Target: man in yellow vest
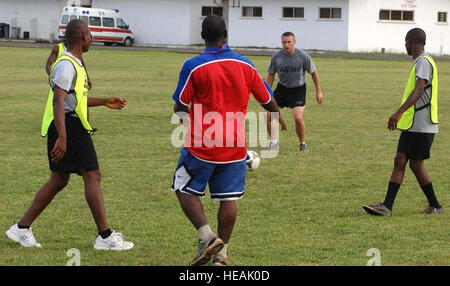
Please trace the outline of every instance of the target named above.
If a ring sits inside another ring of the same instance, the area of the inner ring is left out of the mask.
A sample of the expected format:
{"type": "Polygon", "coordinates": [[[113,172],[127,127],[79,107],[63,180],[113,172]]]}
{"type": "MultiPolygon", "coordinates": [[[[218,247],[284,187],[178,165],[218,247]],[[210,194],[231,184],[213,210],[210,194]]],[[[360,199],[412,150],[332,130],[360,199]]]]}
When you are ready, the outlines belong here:
{"type": "Polygon", "coordinates": [[[372,215],[388,216],[392,214],[393,204],[397,193],[402,183],[406,166],[409,160],[409,165],[426,197],[429,205],[422,213],[429,214],[443,214],[443,208],[437,200],[431,180],[424,167],[424,160],[430,158],[430,151],[434,136],[438,131],[438,74],[436,64],[430,56],[424,53],[426,38],[425,32],[419,28],[414,28],[407,33],[405,40],[405,45],[408,55],[413,56],[414,62],[400,107],[389,119],[387,127],[391,130],[398,129],[402,131],[399,139],[397,151],[394,162],[394,169],[391,176],[384,202],[372,205],[364,205],[363,209],[372,215]]]}
{"type": "Polygon", "coordinates": [[[122,109],[127,103],[126,99],[113,97],[109,98],[87,98],[87,75],[81,61],[82,54],[89,50],[92,38],[87,25],[79,20],[73,20],[67,25],[66,38],[67,50],[58,58],[52,68],[49,79],[51,87],[43,119],[41,133],[42,137],[48,135],[48,156],[51,173],[50,178],[40,189],[35,196],[33,203],[20,221],[12,226],[6,233],[9,238],[25,247],[41,247],[34,237],[30,226],[59,192],[68,184],[71,173],[77,173],[83,177],[85,188],[85,196],[94,218],[98,231],[98,235],[94,245],[94,249],[113,250],[125,250],[134,247],[133,243],[124,241],[122,234],[111,230],[106,217],[103,197],[100,184],[101,175],[98,165],[96,153],[90,134],[93,130],[87,120],[87,106],[103,106],[113,109],[122,109]]]}

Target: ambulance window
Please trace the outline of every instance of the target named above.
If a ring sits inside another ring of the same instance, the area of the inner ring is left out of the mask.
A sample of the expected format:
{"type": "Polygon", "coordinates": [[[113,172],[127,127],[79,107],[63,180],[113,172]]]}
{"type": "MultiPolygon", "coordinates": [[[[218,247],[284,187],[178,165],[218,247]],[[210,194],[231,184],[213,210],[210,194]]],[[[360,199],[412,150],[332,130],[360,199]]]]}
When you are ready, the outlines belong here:
{"type": "Polygon", "coordinates": [[[120,18],[118,18],[116,19],[117,25],[118,28],[122,28],[126,29],[127,27],[126,23],[120,18]]]}
{"type": "Polygon", "coordinates": [[[88,24],[88,17],[86,16],[80,16],[80,20],[81,20],[87,24],[88,24]]]}
{"type": "Polygon", "coordinates": [[[70,21],[75,20],[73,19],[78,19],[78,16],[74,15],[71,15],[70,17],[70,21]]]}
{"type": "Polygon", "coordinates": [[[90,26],[101,26],[101,18],[99,17],[89,17],[90,26]]]}
{"type": "Polygon", "coordinates": [[[67,24],[69,21],[69,15],[63,15],[61,20],[61,24],[67,24]]]}
{"type": "Polygon", "coordinates": [[[106,27],[114,27],[114,19],[112,18],[103,18],[103,26],[106,27]]]}

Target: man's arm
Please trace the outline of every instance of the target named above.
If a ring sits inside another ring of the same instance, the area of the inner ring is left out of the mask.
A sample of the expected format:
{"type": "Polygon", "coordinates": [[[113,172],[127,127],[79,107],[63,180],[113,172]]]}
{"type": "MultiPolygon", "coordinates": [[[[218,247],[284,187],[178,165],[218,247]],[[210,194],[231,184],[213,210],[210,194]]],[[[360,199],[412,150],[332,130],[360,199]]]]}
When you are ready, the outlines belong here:
{"type": "Polygon", "coordinates": [[[415,83],[415,87],[411,93],[408,98],[393,115],[389,118],[388,125],[388,129],[393,130],[397,129],[397,124],[398,122],[401,118],[404,112],[409,108],[414,105],[416,101],[420,98],[424,91],[427,81],[423,79],[417,79],[415,83]]]}
{"type": "Polygon", "coordinates": [[[316,90],[316,98],[318,103],[321,104],[323,101],[323,95],[321,89],[319,76],[317,70],[316,70],[311,74],[316,90]]]}
{"type": "Polygon", "coordinates": [[[54,94],[53,101],[53,106],[54,122],[58,135],[58,137],[52,150],[50,155],[53,162],[58,163],[64,156],[66,152],[66,142],[67,136],[66,138],[65,117],[65,113],[64,102],[67,95],[66,91],[57,86],[55,86],[53,90],[54,94]]]}
{"type": "Polygon", "coordinates": [[[88,107],[103,106],[105,106],[111,109],[122,109],[127,104],[127,100],[124,98],[113,97],[107,98],[96,98],[88,97],[88,102],[87,100],[88,107]]]}
{"type": "Polygon", "coordinates": [[[275,74],[268,73],[267,80],[268,85],[272,88],[275,76],[275,74]]]}
{"type": "Polygon", "coordinates": [[[51,69],[51,68],[53,64],[56,60],[59,52],[59,48],[58,45],[55,45],[52,49],[50,54],[46,62],[45,69],[47,74],[50,75],[51,69]]]}
{"type": "Polygon", "coordinates": [[[286,123],[281,114],[279,107],[273,97],[272,97],[270,101],[266,104],[262,104],[261,106],[266,110],[270,112],[277,112],[279,115],[279,122],[282,127],[282,131],[286,131],[287,130],[286,123]]]}

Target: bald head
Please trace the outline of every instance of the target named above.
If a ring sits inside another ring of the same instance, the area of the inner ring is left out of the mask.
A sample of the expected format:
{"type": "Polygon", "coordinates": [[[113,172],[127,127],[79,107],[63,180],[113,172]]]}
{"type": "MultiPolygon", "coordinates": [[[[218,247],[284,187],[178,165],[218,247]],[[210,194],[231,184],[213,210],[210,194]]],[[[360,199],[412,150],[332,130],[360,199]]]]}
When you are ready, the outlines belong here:
{"type": "Polygon", "coordinates": [[[201,33],[202,37],[205,41],[212,42],[220,42],[225,40],[223,39],[227,37],[226,25],[225,22],[222,17],[215,15],[209,15],[203,20],[202,25],[202,31],[201,33]]]}
{"type": "Polygon", "coordinates": [[[86,44],[83,42],[89,41],[89,46],[90,44],[90,39],[87,39],[87,37],[90,37],[90,32],[87,24],[81,20],[75,19],[68,23],[65,34],[66,39],[65,41],[69,50],[79,45],[83,47],[83,51],[86,52],[89,47],[87,47],[86,51],[85,48],[86,44]]]}

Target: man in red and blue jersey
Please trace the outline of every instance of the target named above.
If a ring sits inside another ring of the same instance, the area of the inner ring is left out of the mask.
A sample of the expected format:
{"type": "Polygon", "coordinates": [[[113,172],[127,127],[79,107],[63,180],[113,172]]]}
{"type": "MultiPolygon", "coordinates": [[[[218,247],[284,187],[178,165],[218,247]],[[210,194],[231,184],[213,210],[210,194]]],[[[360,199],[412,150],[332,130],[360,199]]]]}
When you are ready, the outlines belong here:
{"type": "MultiPolygon", "coordinates": [[[[227,245],[232,233],[237,214],[236,200],[242,198],[244,191],[246,171],[246,163],[245,116],[251,92],[266,110],[272,112],[279,112],[279,108],[274,99],[272,90],[257,72],[254,66],[248,59],[233,52],[225,42],[227,35],[225,22],[220,16],[210,15],[203,20],[201,34],[207,47],[202,54],[186,61],[181,70],[178,85],[173,97],[175,103],[174,110],[182,119],[187,128],[187,132],[185,140],[174,176],[172,188],[176,193],[183,211],[197,230],[200,236],[198,253],[192,262],[193,266],[205,264],[213,257],[213,265],[228,265],[227,245]],[[211,200],[221,201],[218,213],[218,236],[213,232],[208,224],[200,198],[204,196],[207,183],[209,185],[211,200]]],[[[279,120],[282,130],[286,130],[286,124],[280,115],[279,120]]]]}

